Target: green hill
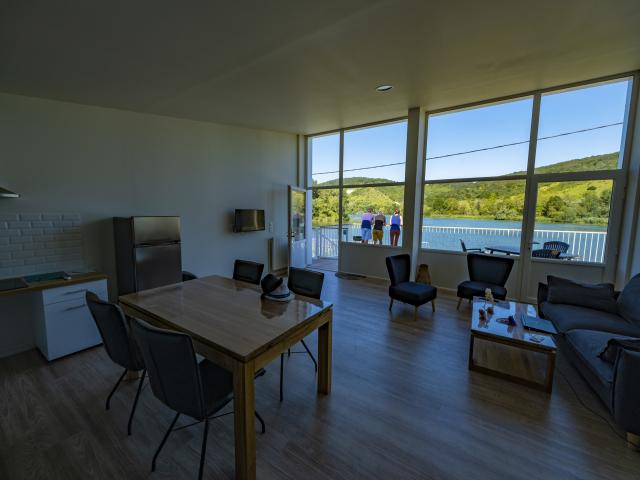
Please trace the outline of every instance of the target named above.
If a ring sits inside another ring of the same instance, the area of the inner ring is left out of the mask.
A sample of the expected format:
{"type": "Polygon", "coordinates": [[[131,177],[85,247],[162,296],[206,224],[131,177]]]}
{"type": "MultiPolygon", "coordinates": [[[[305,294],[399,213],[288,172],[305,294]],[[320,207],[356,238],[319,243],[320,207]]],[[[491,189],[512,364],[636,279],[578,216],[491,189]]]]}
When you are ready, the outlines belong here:
{"type": "MultiPolygon", "coordinates": [[[[430,184],[425,187],[424,200],[424,215],[428,217],[493,219],[498,220],[520,220],[523,214],[524,200],[524,180],[508,180],[510,176],[521,175],[526,172],[516,172],[503,176],[504,180],[442,184],[430,184]]],[[[590,181],[541,183],[538,192],[536,219],[542,223],[563,223],[607,225],[612,182],[608,180],[594,180],[590,181]]],[[[345,188],[343,208],[343,221],[349,221],[350,217],[359,215],[368,208],[390,214],[395,207],[402,210],[404,186],[375,187],[345,188]]],[[[618,152],[576,159],[537,168],[536,174],[617,169],[618,152]]],[[[338,224],[338,188],[329,190],[313,190],[313,225],[338,224]]],[[[344,178],[344,184],[357,185],[376,183],[393,183],[386,179],[362,177],[344,178]]],[[[337,186],[338,180],[331,180],[317,186],[337,186]]]]}

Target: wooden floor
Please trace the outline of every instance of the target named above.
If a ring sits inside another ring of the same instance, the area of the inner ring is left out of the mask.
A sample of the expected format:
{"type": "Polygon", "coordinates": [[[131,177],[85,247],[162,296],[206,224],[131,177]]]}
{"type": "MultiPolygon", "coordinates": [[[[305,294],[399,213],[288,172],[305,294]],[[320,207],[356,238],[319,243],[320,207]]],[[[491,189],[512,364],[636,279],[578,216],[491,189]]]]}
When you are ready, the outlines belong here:
{"type": "MultiPolygon", "coordinates": [[[[573,369],[559,356],[553,395],[467,370],[469,306],[455,310],[455,298],[440,296],[434,316],[429,305],[421,309],[419,321],[413,322],[413,308],[397,304],[389,315],[385,283],[371,280],[342,280],[327,274],[323,297],[335,303],[333,334],[334,360],[332,395],[317,397],[313,366],[306,354],[294,354],[285,362],[285,403],[278,402],[278,364],[268,367],[267,375],[257,381],[256,406],[267,423],[267,433],[257,437],[257,472],[260,479],[640,479],[640,454],[631,452],[607,424],[579,403],[560,371],[580,393],[587,405],[606,416],[602,406],[573,369]]],[[[102,346],[49,364],[35,350],[0,360],[0,479],[83,479],[196,478],[203,425],[195,425],[172,434],[159,461],[157,473],[150,474],[151,457],[173,415],[154,398],[149,387],[143,391],[131,438],[126,436],[126,421],[136,385],[129,382],[113,398],[111,411],[104,411],[104,399],[121,372],[108,359],[102,346]]],[[[208,478],[232,479],[234,475],[233,420],[230,415],[212,422],[205,473],[208,478]]],[[[307,342],[315,350],[315,336],[307,342]]]]}

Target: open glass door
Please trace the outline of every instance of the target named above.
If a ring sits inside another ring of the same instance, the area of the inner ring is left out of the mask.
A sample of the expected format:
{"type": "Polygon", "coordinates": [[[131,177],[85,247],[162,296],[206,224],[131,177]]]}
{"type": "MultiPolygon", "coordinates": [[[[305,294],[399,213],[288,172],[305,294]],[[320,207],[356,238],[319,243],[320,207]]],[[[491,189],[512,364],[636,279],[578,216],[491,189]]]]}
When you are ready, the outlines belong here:
{"type": "Polygon", "coordinates": [[[288,231],[289,243],[289,266],[303,268],[307,266],[306,257],[307,246],[306,231],[306,215],[307,191],[296,187],[288,186],[288,209],[289,227],[288,231]]]}

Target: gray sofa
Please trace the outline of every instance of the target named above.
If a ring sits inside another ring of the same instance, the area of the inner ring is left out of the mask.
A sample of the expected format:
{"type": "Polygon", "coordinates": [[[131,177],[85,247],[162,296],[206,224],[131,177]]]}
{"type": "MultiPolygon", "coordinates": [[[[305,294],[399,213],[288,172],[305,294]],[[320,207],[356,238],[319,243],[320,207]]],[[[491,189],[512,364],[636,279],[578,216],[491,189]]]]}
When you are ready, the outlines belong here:
{"type": "Polygon", "coordinates": [[[631,348],[622,348],[617,352],[613,364],[603,360],[600,355],[611,339],[640,339],[640,273],[625,286],[621,292],[614,292],[612,285],[577,285],[563,279],[549,277],[548,284],[540,283],[538,291],[538,309],[540,316],[551,321],[559,332],[557,339],[560,347],[590,385],[610,411],[617,425],[624,431],[638,435],[640,431],[640,352],[631,348]]]}

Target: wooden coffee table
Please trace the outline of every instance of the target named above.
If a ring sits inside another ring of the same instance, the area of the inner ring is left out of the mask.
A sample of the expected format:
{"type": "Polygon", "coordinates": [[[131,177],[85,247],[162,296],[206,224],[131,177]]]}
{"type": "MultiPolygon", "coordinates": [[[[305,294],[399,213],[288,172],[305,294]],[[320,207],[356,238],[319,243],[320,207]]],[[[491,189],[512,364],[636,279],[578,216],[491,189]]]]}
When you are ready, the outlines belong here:
{"type": "Polygon", "coordinates": [[[531,305],[507,301],[495,303],[493,315],[487,315],[485,320],[481,320],[479,314],[479,308],[485,308],[485,299],[476,296],[473,300],[470,334],[469,369],[533,387],[550,393],[552,389],[557,346],[551,334],[547,334],[533,331],[524,328],[521,319],[522,314],[536,316],[535,308],[531,305]],[[474,345],[476,338],[484,341],[507,346],[516,351],[515,361],[527,362],[527,353],[532,352],[543,354],[546,358],[545,376],[542,382],[480,365],[474,359],[474,345]],[[506,318],[512,314],[517,325],[509,325],[498,320],[506,318]],[[538,342],[534,341],[535,337],[542,340],[538,342]]]}

